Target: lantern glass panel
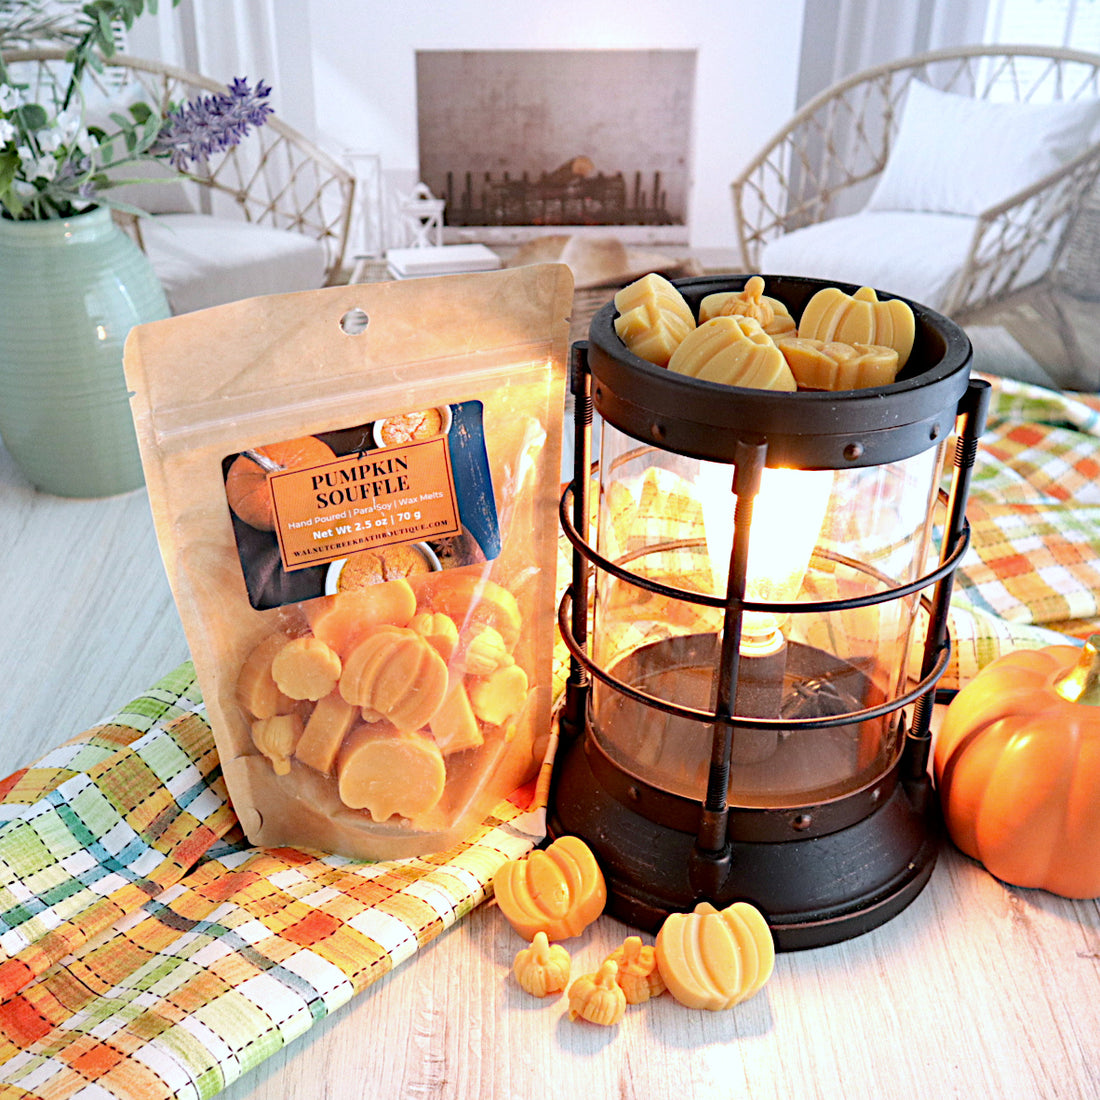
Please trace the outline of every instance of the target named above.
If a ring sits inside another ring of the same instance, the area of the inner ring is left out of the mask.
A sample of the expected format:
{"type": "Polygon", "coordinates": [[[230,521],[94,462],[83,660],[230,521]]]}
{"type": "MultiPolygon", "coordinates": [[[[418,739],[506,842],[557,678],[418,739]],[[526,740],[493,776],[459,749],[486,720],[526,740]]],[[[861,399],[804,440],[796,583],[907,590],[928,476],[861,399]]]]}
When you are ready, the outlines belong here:
{"type": "MultiPolygon", "coordinates": [[[[857,607],[822,609],[819,604],[872,596],[916,580],[928,566],[943,447],[934,446],[916,456],[881,466],[825,471],[764,470],[750,529],[744,612],[741,621],[735,715],[779,719],[827,718],[887,703],[905,691],[919,597],[911,594],[857,607]],[[795,603],[795,609],[752,609],[751,603],[795,603]]],[[[638,577],[690,593],[726,596],[735,503],[732,466],[700,460],[647,445],[605,423],[601,432],[597,545],[601,555],[638,577]]],[[[659,701],[714,713],[725,610],[650,590],[596,568],[592,656],[619,680],[659,701]]],[[[891,766],[901,748],[901,732],[895,714],[857,722],[791,730],[738,726],[734,730],[728,802],[743,806],[799,805],[842,795],[873,780],[891,766]]],[[[637,701],[601,681],[592,687],[592,732],[611,759],[649,784],[696,801],[705,795],[714,721],[675,714],[637,701]]]]}

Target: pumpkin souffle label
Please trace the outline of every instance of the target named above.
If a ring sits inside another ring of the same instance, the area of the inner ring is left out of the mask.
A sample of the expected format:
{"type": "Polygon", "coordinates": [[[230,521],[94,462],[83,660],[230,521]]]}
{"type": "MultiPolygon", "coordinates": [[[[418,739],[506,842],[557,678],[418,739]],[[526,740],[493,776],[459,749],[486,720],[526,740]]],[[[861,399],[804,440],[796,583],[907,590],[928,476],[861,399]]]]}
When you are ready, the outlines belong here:
{"type": "Polygon", "coordinates": [[[447,406],[410,412],[347,428],[268,444],[227,456],[222,464],[238,553],[252,606],[262,610],[416,573],[493,560],[500,552],[499,526],[484,438],[481,401],[468,401],[447,406]]]}

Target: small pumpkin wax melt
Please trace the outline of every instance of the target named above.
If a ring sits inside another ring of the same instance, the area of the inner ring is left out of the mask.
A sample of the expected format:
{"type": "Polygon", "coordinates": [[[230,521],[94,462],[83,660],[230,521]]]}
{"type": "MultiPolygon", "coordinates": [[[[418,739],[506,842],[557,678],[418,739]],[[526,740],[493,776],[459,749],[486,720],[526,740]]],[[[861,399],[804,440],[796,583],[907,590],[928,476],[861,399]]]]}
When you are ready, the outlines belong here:
{"type": "Polygon", "coordinates": [[[659,995],[667,989],[658,967],[654,946],[644,944],[639,936],[629,936],[623,944],[608,956],[608,960],[615,962],[617,966],[617,982],[623,990],[628,1004],[639,1004],[659,995]]]}
{"type": "Polygon", "coordinates": [[[827,391],[838,391],[886,385],[894,382],[898,369],[898,354],[895,349],[881,345],[849,344],[838,341],[825,341],[802,337],[779,339],[777,343],[800,388],[827,391]]]}
{"type": "Polygon", "coordinates": [[[447,662],[449,661],[458,645],[459,635],[455,623],[448,615],[437,612],[426,611],[417,613],[409,622],[408,626],[427,639],[447,662]]]}
{"type": "Polygon", "coordinates": [[[612,1026],[620,1022],[625,1012],[627,1001],[624,993],[617,981],[617,967],[614,961],[609,960],[604,962],[596,973],[585,975],[575,980],[569,989],[569,1019],[581,1018],[601,1026],[612,1026]]]}
{"type": "Polygon", "coordinates": [[[766,333],[774,338],[795,333],[796,325],[786,306],[777,299],[763,295],[765,284],[761,276],[752,276],[746,283],[742,291],[716,292],[704,297],[699,306],[699,324],[703,323],[717,316],[748,316],[758,320],[766,333]]]}
{"type": "Polygon", "coordinates": [[[537,849],[524,858],[505,862],[494,876],[494,891],[501,911],[515,930],[529,942],[541,930],[551,941],[577,936],[602,913],[607,900],[606,885],[602,873],[591,851],[580,838],[567,835],[557,839],[544,850],[537,849]]]}
{"type": "Polygon", "coordinates": [[[728,1008],[754,995],[766,982],[774,966],[774,945],[770,930],[761,914],[750,904],[739,901],[720,911],[703,901],[690,913],[674,913],[667,917],[656,937],[655,950],[661,977],[676,1000],[688,1007],[714,1011],[728,1008]]]}
{"type": "Polygon", "coordinates": [[[614,322],[616,333],[632,353],[659,366],[666,366],[679,343],[696,327],[694,315],[680,291],[667,279],[656,273],[649,273],[618,291],[614,297],[614,304],[619,313],[614,322]]]}
{"type": "Polygon", "coordinates": [[[316,701],[328,694],[336,687],[341,671],[341,662],[339,656],[321,640],[311,636],[305,636],[291,639],[274,656],[271,667],[272,678],[283,693],[293,699],[316,701]]]}
{"type": "Polygon", "coordinates": [[[564,991],[569,982],[571,963],[570,956],[564,947],[550,943],[545,933],[540,931],[535,934],[530,946],[519,951],[514,960],[513,971],[520,986],[530,994],[541,998],[550,994],[564,991]]]}
{"type": "Polygon", "coordinates": [[[494,627],[499,633],[508,651],[513,651],[520,635],[522,620],[518,603],[513,593],[503,586],[490,580],[479,571],[469,572],[458,569],[448,569],[410,578],[415,594],[419,611],[430,611],[444,613],[454,621],[460,633],[468,629],[471,624],[481,623],[494,627]]]}
{"type": "Polygon", "coordinates": [[[796,382],[780,350],[755,319],[737,316],[718,316],[699,326],[681,342],[669,360],[667,369],[703,380],[736,386],[792,392],[797,389],[796,382]]]}
{"type": "Polygon", "coordinates": [[[340,799],[351,809],[366,809],[375,821],[384,821],[396,814],[408,818],[415,818],[436,806],[442,796],[446,779],[446,769],[442,754],[431,737],[416,731],[401,731],[385,721],[359,726],[351,732],[340,754],[338,766],[338,789],[340,799]]]}
{"type": "Polygon", "coordinates": [[[259,719],[252,724],[251,731],[252,740],[256,747],[268,760],[277,775],[287,775],[290,771],[290,759],[294,752],[303,731],[301,718],[297,713],[273,715],[267,718],[259,719]]]}
{"type": "Polygon", "coordinates": [[[880,345],[890,347],[897,351],[899,369],[906,365],[915,340],[915,319],[909,304],[899,299],[879,300],[876,291],[869,287],[862,287],[851,295],[835,287],[828,287],[816,292],[807,304],[798,324],[798,337],[856,344],[880,345]]]}

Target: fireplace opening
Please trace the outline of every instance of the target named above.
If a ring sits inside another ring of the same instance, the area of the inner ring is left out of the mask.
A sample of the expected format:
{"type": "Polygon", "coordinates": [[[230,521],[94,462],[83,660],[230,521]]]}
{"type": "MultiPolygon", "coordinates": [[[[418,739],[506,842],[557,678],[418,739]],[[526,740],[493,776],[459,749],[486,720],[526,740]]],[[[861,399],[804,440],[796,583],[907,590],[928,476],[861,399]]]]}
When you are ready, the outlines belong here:
{"type": "Polygon", "coordinates": [[[686,243],[696,54],[691,50],[471,50],[417,52],[417,86],[420,179],[445,202],[445,225],[469,238],[475,229],[482,240],[523,241],[550,227],[611,227],[623,239],[676,244],[686,243]]]}

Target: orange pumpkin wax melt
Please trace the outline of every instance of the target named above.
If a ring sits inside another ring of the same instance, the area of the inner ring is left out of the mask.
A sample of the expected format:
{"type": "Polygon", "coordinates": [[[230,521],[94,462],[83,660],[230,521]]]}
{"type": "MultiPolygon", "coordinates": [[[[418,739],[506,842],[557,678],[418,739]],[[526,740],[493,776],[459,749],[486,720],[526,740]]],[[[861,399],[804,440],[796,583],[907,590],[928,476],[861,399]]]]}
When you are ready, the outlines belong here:
{"type": "Polygon", "coordinates": [[[952,840],[965,854],[981,862],[991,874],[1012,885],[1043,889],[1066,898],[1100,898],[1100,692],[1100,635],[1092,635],[1084,647],[1056,646],[1007,653],[990,663],[959,691],[948,707],[936,739],[934,769],[946,825],[952,840]]]}
{"type": "Polygon", "coordinates": [[[780,350],[755,319],[741,316],[718,316],[700,325],[681,342],[669,360],[667,369],[703,380],[736,386],[792,392],[797,388],[795,380],[780,350]]]}
{"type": "Polygon", "coordinates": [[[448,683],[447,666],[433,646],[415,631],[402,627],[382,626],[366,637],[347,657],[339,681],[339,689],[345,700],[383,717],[402,730],[417,730],[426,726],[445,697],[448,683]]]}
{"type": "Polygon", "coordinates": [[[620,1022],[625,1012],[627,1001],[624,993],[617,981],[617,967],[615,961],[607,960],[596,973],[585,975],[575,980],[569,989],[569,1019],[581,1018],[601,1026],[612,1026],[620,1022]]]}
{"type": "Polygon", "coordinates": [[[895,349],[881,345],[849,344],[839,341],[825,341],[803,337],[793,337],[777,341],[780,350],[787,362],[799,388],[828,391],[838,391],[886,385],[894,382],[898,369],[898,354],[895,349]]]}
{"type": "Polygon", "coordinates": [[[303,605],[303,612],[314,636],[321,640],[343,658],[347,657],[366,636],[379,626],[388,625],[405,627],[416,613],[417,601],[413,590],[405,578],[398,578],[362,589],[342,592],[310,601],[303,605]]]}
{"type": "Polygon", "coordinates": [[[339,680],[342,666],[339,656],[321,640],[309,635],[289,640],[275,655],[271,665],[271,675],[280,691],[292,699],[316,701],[328,694],[335,688],[339,680]]]}
{"type": "Polygon", "coordinates": [[[536,933],[530,946],[519,951],[514,959],[513,970],[520,987],[530,994],[541,998],[550,994],[564,991],[569,981],[571,966],[571,959],[566,949],[557,944],[550,944],[546,934],[540,931],[536,933]]]}
{"type": "Polygon", "coordinates": [[[806,306],[798,323],[798,336],[804,338],[891,347],[898,353],[898,369],[905,366],[914,345],[916,329],[914,315],[908,304],[898,298],[880,301],[874,288],[862,287],[851,295],[835,287],[827,287],[815,293],[806,306]]]}
{"type": "Polygon", "coordinates": [[[434,808],[442,796],[446,780],[446,768],[441,752],[431,737],[415,731],[403,731],[385,722],[362,725],[353,730],[340,754],[338,766],[339,795],[344,804],[355,809],[366,809],[375,821],[384,821],[396,814],[412,819],[434,808]]]}
{"type": "Polygon", "coordinates": [[[617,965],[617,981],[623,991],[628,1004],[640,1004],[663,993],[667,988],[658,968],[655,947],[644,944],[639,936],[629,936],[623,944],[609,955],[608,959],[617,965]]]}
{"type": "Polygon", "coordinates": [[[605,881],[591,850],[576,836],[562,836],[543,850],[536,850],[524,859],[510,860],[503,864],[494,877],[494,891],[501,911],[515,930],[530,942],[540,930],[552,941],[577,936],[603,912],[607,897],[605,881]]]}
{"type": "Polygon", "coordinates": [[[720,911],[703,901],[690,913],[675,913],[666,918],[656,938],[655,951],[661,977],[676,1000],[688,1007],[714,1011],[728,1008],[754,995],[766,982],[774,966],[774,945],[770,930],[759,911],[748,903],[738,902],[720,911]]]}
{"type": "Polygon", "coordinates": [[[761,276],[751,276],[741,292],[717,292],[705,296],[699,304],[699,324],[703,323],[717,316],[748,316],[758,320],[765,332],[774,338],[795,333],[796,325],[786,306],[780,300],[763,295],[765,284],[761,276]]]}

